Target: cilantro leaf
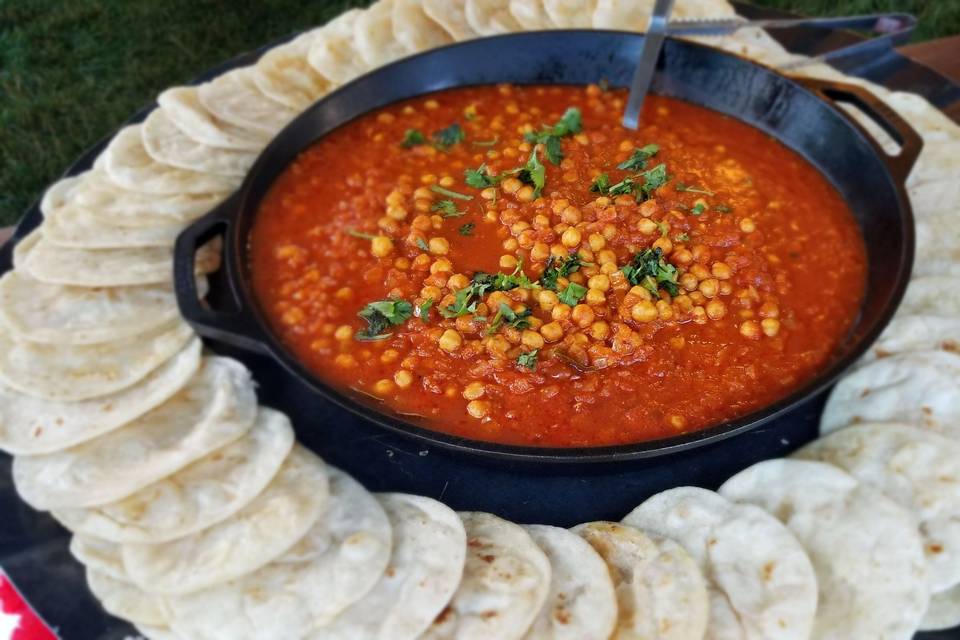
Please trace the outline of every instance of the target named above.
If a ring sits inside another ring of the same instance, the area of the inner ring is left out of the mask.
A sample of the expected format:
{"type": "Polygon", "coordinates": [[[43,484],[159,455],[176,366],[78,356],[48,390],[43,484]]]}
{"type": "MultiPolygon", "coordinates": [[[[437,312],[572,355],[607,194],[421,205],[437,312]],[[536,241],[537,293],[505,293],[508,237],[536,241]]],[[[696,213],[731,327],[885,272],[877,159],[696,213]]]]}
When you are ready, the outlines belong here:
{"type": "Polygon", "coordinates": [[[559,294],[558,298],[561,303],[566,304],[570,306],[574,306],[580,302],[587,293],[587,288],[571,281],[564,290],[559,294]]]}
{"type": "Polygon", "coordinates": [[[674,239],[674,241],[684,243],[684,242],[688,242],[690,238],[688,234],[684,232],[683,233],[677,234],[674,239]]]}
{"type": "Polygon", "coordinates": [[[475,223],[467,223],[459,227],[458,232],[462,236],[471,236],[475,227],[475,223]]]}
{"type": "Polygon", "coordinates": [[[562,161],[564,156],[562,151],[561,138],[578,133],[582,130],[582,118],[580,110],[574,107],[570,107],[563,114],[558,122],[551,127],[545,127],[539,132],[529,132],[524,135],[525,140],[533,144],[543,145],[546,157],[551,164],[558,165],[562,161]]]}
{"type": "Polygon", "coordinates": [[[424,238],[417,238],[416,241],[416,246],[423,251],[429,251],[429,245],[422,239],[424,238]]]}
{"type": "Polygon", "coordinates": [[[353,229],[349,229],[346,233],[351,236],[367,240],[372,240],[378,237],[378,236],[374,234],[370,234],[358,231],[353,229]]]}
{"type": "Polygon", "coordinates": [[[668,177],[665,164],[661,163],[653,168],[641,174],[644,179],[644,183],[641,189],[644,196],[649,197],[652,192],[664,185],[668,181],[668,177]]]}
{"type": "Polygon", "coordinates": [[[534,198],[540,197],[545,184],[545,167],[539,159],[537,153],[540,145],[536,145],[533,150],[530,157],[519,174],[519,179],[523,182],[529,184],[534,187],[534,198]]]}
{"type": "Polygon", "coordinates": [[[539,349],[534,349],[528,352],[522,353],[517,357],[517,364],[532,371],[536,371],[539,349]]]}
{"type": "Polygon", "coordinates": [[[574,107],[569,107],[554,126],[552,131],[553,135],[562,137],[582,132],[582,116],[580,110],[574,107]]]}
{"type": "Polygon", "coordinates": [[[553,136],[548,136],[544,142],[544,146],[545,154],[549,162],[555,165],[559,165],[564,156],[561,145],[560,138],[553,136]]]}
{"type": "Polygon", "coordinates": [[[695,216],[700,216],[706,209],[706,205],[702,202],[697,202],[691,210],[691,214],[695,216]]]}
{"type": "Polygon", "coordinates": [[[559,278],[568,276],[579,269],[584,264],[581,257],[578,253],[572,253],[566,257],[556,258],[552,255],[548,258],[542,275],[540,280],[543,287],[551,290],[556,291],[558,286],[557,282],[559,278]]]}
{"type": "Polygon", "coordinates": [[[716,194],[709,190],[687,185],[681,182],[676,182],[674,187],[677,192],[685,192],[694,193],[712,196],[716,194]]]}
{"type": "Polygon", "coordinates": [[[445,308],[439,309],[440,314],[446,318],[454,318],[475,312],[480,297],[483,293],[477,293],[474,287],[469,286],[456,291],[454,303],[445,308]],[[478,299],[473,299],[476,294],[478,299]]]}
{"type": "Polygon", "coordinates": [[[460,217],[466,215],[466,213],[458,210],[455,204],[452,200],[447,199],[435,202],[431,207],[431,211],[439,212],[443,218],[460,217]]]}
{"type": "Polygon", "coordinates": [[[532,315],[532,310],[528,308],[521,312],[515,312],[510,306],[505,303],[501,302],[488,330],[488,335],[495,333],[501,324],[521,330],[529,327],[530,325],[528,318],[532,315]]]}
{"type": "Polygon", "coordinates": [[[714,210],[721,213],[728,213],[732,211],[732,207],[728,205],[724,204],[718,204],[713,207],[714,210]]]}
{"type": "Polygon", "coordinates": [[[428,298],[417,307],[417,315],[425,325],[429,319],[429,312],[433,304],[433,298],[428,298]]]}
{"type": "Polygon", "coordinates": [[[420,131],[416,129],[406,129],[401,145],[404,148],[411,148],[415,146],[421,145],[426,143],[426,139],[420,131]]]}
{"type": "Polygon", "coordinates": [[[368,327],[356,333],[355,339],[365,341],[380,340],[390,337],[393,333],[384,333],[387,328],[401,324],[413,316],[413,306],[407,301],[396,299],[388,299],[369,303],[357,314],[368,323],[368,327]]]}
{"type": "Polygon", "coordinates": [[[605,173],[600,173],[594,180],[590,187],[590,191],[606,195],[609,189],[609,176],[605,173]]]}
{"type": "Polygon", "coordinates": [[[450,190],[435,184],[430,186],[430,190],[436,193],[452,198],[469,201],[473,199],[472,195],[463,194],[450,190]]]}
{"type": "Polygon", "coordinates": [[[641,148],[634,150],[630,158],[617,165],[617,169],[638,171],[646,168],[647,160],[656,155],[659,151],[659,146],[655,144],[648,144],[641,148]]]}
{"type": "Polygon", "coordinates": [[[666,290],[671,296],[679,295],[679,288],[677,282],[677,271],[675,266],[666,262],[660,248],[647,248],[633,256],[630,262],[625,266],[621,270],[632,285],[639,285],[649,290],[652,294],[657,295],[660,287],[666,290]]]}
{"type": "Polygon", "coordinates": [[[624,195],[633,193],[637,189],[638,185],[633,178],[628,177],[609,187],[607,191],[607,195],[615,196],[616,195],[624,195]]]}
{"type": "Polygon", "coordinates": [[[474,188],[481,189],[496,185],[509,175],[519,172],[517,170],[509,171],[496,175],[492,175],[487,172],[487,168],[485,163],[474,169],[467,169],[464,171],[466,184],[474,188]]]}
{"type": "Polygon", "coordinates": [[[463,141],[466,137],[465,133],[458,123],[455,122],[446,128],[436,131],[430,136],[435,147],[441,150],[446,150],[458,143],[463,141]]]}

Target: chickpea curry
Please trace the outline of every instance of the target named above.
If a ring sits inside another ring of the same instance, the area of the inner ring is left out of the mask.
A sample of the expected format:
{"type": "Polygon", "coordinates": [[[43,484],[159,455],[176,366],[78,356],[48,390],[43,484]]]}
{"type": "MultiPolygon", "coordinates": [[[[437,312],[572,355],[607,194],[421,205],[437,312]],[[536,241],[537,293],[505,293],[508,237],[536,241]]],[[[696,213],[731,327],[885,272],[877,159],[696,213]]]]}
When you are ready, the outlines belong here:
{"type": "Polygon", "coordinates": [[[865,249],[857,224],[841,197],[810,164],[759,130],[698,106],[659,96],[649,96],[639,132],[620,126],[625,91],[592,86],[481,86],[444,91],[390,106],[346,124],[300,154],[273,185],[260,206],[250,237],[252,279],[260,304],[282,342],[324,382],[375,397],[394,412],[431,429],[480,440],[535,446],[584,447],[640,442],[697,430],[750,413],[787,395],[815,375],[849,333],[866,287],[865,249]]]}

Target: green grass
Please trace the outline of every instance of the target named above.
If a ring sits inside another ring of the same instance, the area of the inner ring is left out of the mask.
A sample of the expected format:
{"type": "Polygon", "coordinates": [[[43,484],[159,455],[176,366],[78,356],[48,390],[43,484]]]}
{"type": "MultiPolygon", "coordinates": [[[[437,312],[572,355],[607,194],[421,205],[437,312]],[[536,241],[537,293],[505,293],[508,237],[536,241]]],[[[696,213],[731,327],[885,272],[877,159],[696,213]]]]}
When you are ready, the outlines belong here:
{"type": "MultiPolygon", "coordinates": [[[[350,6],[365,4],[362,0],[161,0],[0,0],[0,226],[11,223],[86,147],[115,129],[125,118],[167,86],[183,82],[222,61],[284,35],[322,23],[350,6]]],[[[815,14],[864,12],[896,9],[913,11],[922,18],[920,37],[934,37],[960,33],[960,2],[919,0],[762,0],[764,4],[815,14]]]]}

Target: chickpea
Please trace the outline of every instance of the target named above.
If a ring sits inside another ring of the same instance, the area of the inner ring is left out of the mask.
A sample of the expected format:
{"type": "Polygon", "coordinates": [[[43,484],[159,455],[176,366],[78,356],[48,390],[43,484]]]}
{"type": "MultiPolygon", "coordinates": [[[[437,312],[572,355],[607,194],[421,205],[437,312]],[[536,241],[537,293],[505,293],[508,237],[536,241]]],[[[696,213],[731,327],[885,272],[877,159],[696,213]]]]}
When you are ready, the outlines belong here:
{"type": "Polygon", "coordinates": [[[517,192],[524,184],[518,179],[514,177],[511,177],[506,179],[501,183],[501,187],[504,192],[512,194],[517,192]]]}
{"type": "Polygon", "coordinates": [[[401,369],[396,372],[394,376],[394,382],[399,388],[404,389],[410,387],[413,381],[413,377],[412,373],[404,369],[401,369]]]}
{"type": "Polygon", "coordinates": [[[466,400],[476,400],[484,396],[485,390],[484,384],[478,381],[474,381],[467,384],[464,388],[462,395],[466,400]]]}
{"type": "Polygon", "coordinates": [[[546,243],[540,242],[536,242],[530,250],[530,259],[533,261],[545,261],[550,255],[550,247],[546,243]]]}
{"type": "Polygon", "coordinates": [[[688,272],[681,275],[678,281],[681,287],[688,291],[695,291],[699,285],[699,281],[693,273],[688,272]]]}
{"type": "Polygon", "coordinates": [[[559,300],[557,294],[552,291],[546,290],[542,290],[539,295],[539,299],[538,299],[541,309],[545,311],[550,311],[558,304],[559,300]]]}
{"type": "Polygon", "coordinates": [[[695,245],[692,250],[693,259],[697,262],[706,262],[710,257],[710,250],[706,246],[701,244],[702,245],[695,245]]]}
{"type": "MultiPolygon", "coordinates": [[[[640,285],[636,285],[631,287],[628,293],[630,295],[641,300],[652,301],[652,295],[650,291],[640,285]]],[[[635,302],[636,300],[632,301],[635,302]]]]}
{"type": "Polygon", "coordinates": [[[527,329],[522,332],[521,337],[521,344],[530,349],[538,349],[544,347],[544,339],[542,335],[536,331],[527,329]]]}
{"type": "Polygon", "coordinates": [[[487,416],[491,408],[490,402],[482,400],[472,400],[467,405],[467,412],[472,418],[481,419],[487,416]]]}
{"type": "Polygon", "coordinates": [[[602,234],[592,233],[588,238],[588,243],[591,250],[595,252],[603,249],[606,245],[606,239],[602,234]]]}
{"type": "Polygon", "coordinates": [[[599,264],[603,265],[608,264],[612,264],[616,265],[616,254],[611,250],[606,249],[598,252],[596,256],[596,260],[599,264]]]}
{"type": "Polygon", "coordinates": [[[767,301],[763,303],[758,310],[758,315],[763,318],[779,318],[779,307],[775,303],[767,301]]]}
{"type": "Polygon", "coordinates": [[[749,339],[759,339],[761,333],[761,329],[758,323],[752,319],[741,323],[739,330],[741,335],[749,339]]]}
{"type": "Polygon", "coordinates": [[[448,273],[452,271],[452,263],[447,258],[439,258],[430,265],[430,273],[433,275],[437,274],[448,273]]]}
{"type": "Polygon", "coordinates": [[[641,215],[648,218],[657,213],[660,209],[658,203],[654,200],[647,200],[640,205],[639,210],[641,215]]]}
{"type": "Polygon", "coordinates": [[[658,232],[659,228],[656,222],[648,218],[641,218],[637,223],[637,230],[641,233],[648,235],[658,232]]]}
{"type": "Polygon", "coordinates": [[[502,255],[499,260],[499,266],[504,269],[512,270],[517,267],[518,262],[516,257],[512,255],[502,255]]]}
{"type": "Polygon", "coordinates": [[[415,257],[412,263],[412,267],[416,270],[428,270],[431,266],[431,261],[430,257],[426,254],[422,253],[415,257]]]}
{"type": "Polygon", "coordinates": [[[437,255],[445,255],[450,251],[449,243],[445,238],[439,237],[434,237],[429,239],[428,245],[430,253],[437,255]]]}
{"type": "Polygon", "coordinates": [[[699,283],[699,291],[708,299],[716,297],[719,290],[719,281],[715,278],[708,278],[699,283]]]}
{"type": "Polygon", "coordinates": [[[703,306],[698,305],[693,308],[690,313],[694,322],[698,324],[706,324],[707,320],[707,315],[705,310],[703,306]]]}
{"type": "Polygon", "coordinates": [[[563,335],[563,330],[559,322],[554,321],[543,325],[539,331],[540,333],[547,342],[554,342],[560,340],[563,335]]]}
{"type": "Polygon", "coordinates": [[[433,226],[429,216],[425,215],[416,215],[411,222],[411,228],[416,230],[423,231],[429,230],[433,226]]]}
{"type": "Polygon", "coordinates": [[[674,312],[672,306],[664,300],[658,300],[655,305],[658,316],[661,320],[668,321],[674,318],[674,312]]]}
{"type": "Polygon", "coordinates": [[[535,198],[534,194],[534,190],[530,185],[525,185],[518,190],[515,195],[517,199],[523,202],[532,202],[535,198]]]}
{"type": "Polygon", "coordinates": [[[713,320],[718,320],[726,315],[726,306],[721,300],[710,300],[706,306],[706,312],[709,318],[713,320]]]}
{"type": "Polygon", "coordinates": [[[356,366],[357,362],[353,355],[342,353],[338,354],[334,361],[337,366],[343,368],[352,368],[356,366]]]}
{"type": "Polygon", "coordinates": [[[672,261],[680,265],[689,265],[693,260],[692,252],[685,248],[681,247],[674,250],[671,255],[672,261]]]}
{"type": "Polygon", "coordinates": [[[682,312],[689,312],[693,308],[693,304],[690,298],[686,294],[681,294],[674,298],[673,302],[675,303],[682,312]]]}
{"type": "Polygon", "coordinates": [[[442,295],[442,291],[439,287],[431,285],[423,287],[420,292],[420,297],[424,299],[430,299],[435,301],[440,299],[442,295]]]}
{"type": "Polygon", "coordinates": [[[742,219],[739,223],[739,227],[742,232],[747,233],[751,233],[756,230],[756,226],[754,222],[751,218],[747,217],[742,219]]]}
{"type": "Polygon", "coordinates": [[[668,254],[672,252],[673,248],[673,243],[669,238],[665,237],[659,237],[652,245],[654,249],[659,248],[664,254],[668,254]]]}
{"type": "Polygon", "coordinates": [[[701,264],[695,264],[689,269],[689,273],[692,273],[697,279],[701,281],[710,278],[712,274],[701,264]]]}
{"type": "Polygon", "coordinates": [[[394,189],[386,197],[385,201],[388,206],[399,206],[403,201],[403,195],[398,189],[394,189]]]}
{"type": "Polygon", "coordinates": [[[610,328],[607,322],[601,321],[595,321],[590,328],[590,335],[596,340],[601,341],[606,339],[610,333],[610,328]]]}
{"type": "Polygon", "coordinates": [[[581,235],[580,231],[573,227],[569,227],[562,233],[561,241],[563,245],[569,248],[577,247],[581,242],[581,235]]]}
{"type": "Polygon", "coordinates": [[[488,200],[494,200],[496,197],[496,189],[493,187],[487,187],[482,190],[480,195],[483,199],[488,200]]]}
{"type": "Polygon", "coordinates": [[[421,186],[414,190],[413,195],[415,199],[432,200],[434,196],[433,192],[427,187],[421,186]]]}
{"type": "Polygon", "coordinates": [[[398,221],[403,220],[408,216],[408,212],[405,208],[398,206],[390,206],[386,212],[387,216],[392,219],[398,221]]]}
{"type": "Polygon", "coordinates": [[[609,290],[610,286],[610,280],[609,276],[602,274],[598,275],[595,275],[589,278],[588,283],[588,288],[595,289],[605,292],[609,290]]]}
{"type": "Polygon", "coordinates": [[[582,212],[577,208],[572,206],[568,206],[563,209],[560,215],[561,221],[569,225],[574,225],[582,221],[582,212]]]}
{"type": "Polygon", "coordinates": [[[381,379],[376,382],[373,387],[373,392],[377,395],[385,395],[389,393],[393,390],[394,386],[393,381],[386,379],[381,379]]]}
{"type": "Polygon", "coordinates": [[[486,345],[487,352],[494,358],[502,359],[506,357],[507,351],[512,347],[506,338],[500,335],[495,335],[489,339],[486,345]]]}
{"type": "Polygon", "coordinates": [[[471,283],[465,274],[455,274],[448,279],[446,285],[451,291],[457,291],[466,287],[471,283]]]}
{"type": "Polygon", "coordinates": [[[512,237],[503,241],[502,246],[504,250],[509,251],[514,251],[518,250],[520,246],[518,240],[512,237]]]}
{"type": "Polygon", "coordinates": [[[573,309],[571,313],[571,319],[580,327],[585,328],[591,325],[595,318],[595,313],[591,306],[587,304],[578,304],[573,309]]]}
{"type": "Polygon", "coordinates": [[[764,334],[769,337],[773,337],[777,335],[780,329],[780,321],[775,318],[764,318],[760,323],[764,334]]]}
{"type": "Polygon", "coordinates": [[[597,306],[604,304],[606,301],[606,296],[603,290],[591,288],[587,292],[585,299],[587,304],[597,306]]]}
{"type": "Polygon", "coordinates": [[[733,290],[733,285],[728,281],[720,281],[720,295],[726,296],[731,294],[733,290]]]}
{"type": "Polygon", "coordinates": [[[631,310],[631,316],[635,321],[644,323],[654,321],[658,316],[658,312],[656,307],[651,301],[642,300],[634,304],[631,310]]]}
{"type": "Polygon", "coordinates": [[[447,329],[441,336],[439,340],[439,345],[441,349],[451,353],[459,349],[462,344],[462,337],[458,331],[451,329],[447,329]]]}
{"type": "Polygon", "coordinates": [[[389,237],[383,236],[377,236],[371,240],[371,254],[376,257],[385,257],[393,251],[394,247],[393,241],[389,237]]]}
{"type": "Polygon", "coordinates": [[[732,269],[725,262],[715,262],[711,267],[711,272],[714,277],[720,280],[728,280],[732,275],[732,269]]]}
{"type": "Polygon", "coordinates": [[[551,312],[551,316],[553,320],[558,321],[566,320],[570,317],[572,310],[570,306],[564,303],[560,303],[553,308],[551,312]]]}

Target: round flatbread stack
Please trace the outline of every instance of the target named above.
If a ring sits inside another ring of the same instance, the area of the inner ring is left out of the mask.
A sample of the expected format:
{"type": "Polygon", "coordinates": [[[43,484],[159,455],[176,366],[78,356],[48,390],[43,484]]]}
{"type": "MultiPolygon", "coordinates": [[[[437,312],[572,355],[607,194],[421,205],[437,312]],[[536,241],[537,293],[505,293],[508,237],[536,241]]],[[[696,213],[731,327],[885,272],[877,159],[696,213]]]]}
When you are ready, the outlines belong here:
{"type": "Polygon", "coordinates": [[[575,533],[561,528],[543,525],[528,525],[523,527],[548,558],[551,568],[550,592],[523,640],[549,640],[556,639],[603,640],[610,637],[616,626],[618,614],[617,600],[612,579],[603,558],[582,538],[575,533]]]}
{"type": "Polygon", "coordinates": [[[775,518],[754,505],[736,504],[710,491],[693,487],[682,487],[657,494],[640,505],[624,518],[623,522],[659,538],[673,540],[691,555],[706,579],[709,595],[709,622],[705,638],[784,638],[809,638],[817,605],[817,582],[810,561],[797,539],[775,518]]]}
{"type": "Polygon", "coordinates": [[[443,612],[421,637],[425,640],[482,640],[486,638],[520,639],[524,636],[545,603],[550,589],[551,573],[550,563],[545,554],[522,527],[487,513],[471,512],[460,514],[467,536],[467,554],[460,586],[443,612]]]}
{"type": "Polygon", "coordinates": [[[838,468],[821,462],[794,460],[773,460],[759,463],[730,478],[720,489],[721,496],[739,503],[756,505],[778,517],[802,545],[814,567],[819,591],[813,637],[827,639],[872,638],[909,639],[918,628],[929,602],[928,568],[916,520],[912,513],[838,468]]]}
{"type": "MultiPolygon", "coordinates": [[[[837,432],[797,454],[832,462],[776,461],[750,469],[726,483],[721,496],[684,487],[643,502],[623,523],[587,523],[570,532],[546,526],[519,527],[489,514],[457,514],[431,499],[399,494],[371,497],[358,483],[296,446],[288,419],[256,404],[253,381],[239,364],[201,354],[201,342],[179,321],[172,293],[172,245],[179,231],[228,197],[266,143],[303,110],[341,84],[396,58],[453,41],[525,29],[580,28],[644,29],[653,3],[610,0],[381,0],[365,10],[352,10],[267,52],[253,66],[228,72],[202,85],[165,90],[146,122],[120,130],[89,172],[54,183],[41,202],[45,223],[14,248],[15,271],[0,279],[0,447],[16,455],[16,482],[31,503],[49,509],[76,534],[70,549],[86,566],[91,589],[111,613],[131,621],[149,638],[320,638],[394,640],[419,637],[560,638],[702,638],[802,638],[812,623],[813,566],[821,581],[815,638],[907,637],[920,625],[929,577],[935,590],[923,628],[945,628],[960,623],[960,589],[956,585],[955,439],[960,427],[958,332],[960,308],[952,294],[960,257],[960,241],[943,230],[959,193],[955,172],[960,129],[918,96],[890,91],[787,52],[758,28],[700,41],[770,64],[801,63],[798,74],[854,82],[884,101],[918,128],[926,145],[907,183],[918,226],[918,264],[900,311],[860,367],[836,387],[822,419],[825,433],[857,423],[899,421],[904,425],[865,425],[837,432]]],[[[677,0],[676,18],[734,18],[733,6],[723,0],[677,0]]],[[[198,276],[219,268],[219,246],[214,242],[198,252],[198,276]]],[[[854,112],[872,134],[878,126],[854,112]]]]}
{"type": "Polygon", "coordinates": [[[618,608],[614,633],[616,638],[648,638],[652,640],[698,640],[704,637],[709,613],[708,596],[705,582],[700,570],[686,551],[668,538],[655,542],[640,530],[624,524],[609,522],[592,522],[579,525],[572,530],[587,541],[602,558],[606,564],[615,589],[618,608]]]}

